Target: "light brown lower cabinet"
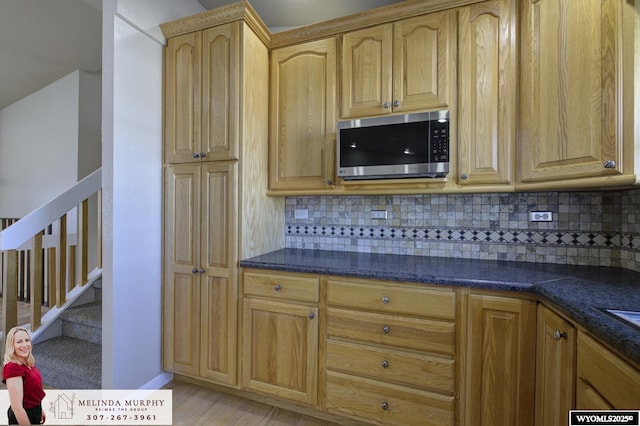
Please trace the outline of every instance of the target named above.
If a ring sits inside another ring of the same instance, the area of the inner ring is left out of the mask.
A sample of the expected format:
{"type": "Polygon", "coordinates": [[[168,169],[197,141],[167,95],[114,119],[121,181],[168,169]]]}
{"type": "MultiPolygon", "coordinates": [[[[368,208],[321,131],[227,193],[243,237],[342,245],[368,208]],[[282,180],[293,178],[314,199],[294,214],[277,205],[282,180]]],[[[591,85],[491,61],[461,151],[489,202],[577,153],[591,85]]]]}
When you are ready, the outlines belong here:
{"type": "Polygon", "coordinates": [[[374,424],[408,426],[412,425],[437,426],[455,424],[456,343],[456,294],[451,288],[384,282],[371,280],[328,277],[326,285],[326,299],[327,303],[325,364],[326,378],[326,407],[329,412],[374,424]]]}
{"type": "Polygon", "coordinates": [[[563,426],[567,424],[569,410],[573,409],[575,405],[575,386],[576,341],[577,331],[573,325],[555,312],[539,303],[537,315],[536,382],[535,417],[535,426],[563,426]]]}
{"type": "Polygon", "coordinates": [[[630,364],[616,355],[606,347],[584,332],[579,332],[577,342],[577,370],[576,409],[640,409],[640,371],[630,364]]]}
{"type": "Polygon", "coordinates": [[[283,273],[255,272],[243,272],[244,300],[243,304],[242,359],[242,384],[244,388],[288,400],[313,406],[317,406],[318,346],[318,277],[283,273]]]}
{"type": "Polygon", "coordinates": [[[466,362],[465,375],[462,384],[463,399],[461,411],[461,424],[472,426],[533,426],[534,416],[535,353],[536,301],[483,294],[469,294],[468,299],[468,316],[463,333],[466,348],[463,354],[466,362]]]}
{"type": "Polygon", "coordinates": [[[526,296],[514,297],[507,293],[383,281],[264,270],[247,269],[242,272],[242,349],[241,376],[243,388],[288,402],[306,405],[320,416],[341,416],[349,424],[369,423],[379,425],[552,426],[566,425],[570,409],[637,409],[640,405],[640,370],[576,327],[559,313],[526,296]]]}

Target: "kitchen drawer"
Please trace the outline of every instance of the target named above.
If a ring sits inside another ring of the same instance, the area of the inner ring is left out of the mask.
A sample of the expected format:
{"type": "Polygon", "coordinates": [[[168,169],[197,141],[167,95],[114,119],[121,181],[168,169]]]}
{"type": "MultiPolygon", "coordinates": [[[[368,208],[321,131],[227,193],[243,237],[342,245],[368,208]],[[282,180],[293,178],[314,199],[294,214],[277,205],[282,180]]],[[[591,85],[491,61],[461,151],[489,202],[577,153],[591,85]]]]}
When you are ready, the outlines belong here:
{"type": "Polygon", "coordinates": [[[326,402],[328,411],[337,414],[357,417],[371,421],[377,424],[383,424],[407,426],[415,425],[426,426],[442,426],[454,424],[454,401],[453,397],[386,383],[330,371],[327,374],[326,402]]]}
{"type": "MultiPolygon", "coordinates": [[[[579,384],[583,386],[587,385],[592,388],[592,392],[596,392],[611,406],[616,409],[637,409],[640,405],[640,372],[613,353],[607,348],[581,331],[578,335],[577,352],[577,373],[579,384]]],[[[577,404],[579,408],[582,404],[580,392],[577,396],[577,404]]]]}
{"type": "Polygon", "coordinates": [[[363,342],[387,345],[401,348],[452,355],[455,353],[455,324],[451,322],[404,317],[393,315],[371,313],[334,308],[328,308],[327,323],[327,334],[329,338],[334,337],[363,342]]]}
{"type": "Polygon", "coordinates": [[[311,275],[277,273],[279,274],[248,271],[244,271],[244,294],[247,295],[316,303],[317,303],[319,298],[319,277],[311,275]]]}
{"type": "Polygon", "coordinates": [[[427,286],[381,284],[366,281],[329,279],[327,285],[327,302],[329,306],[339,306],[367,310],[373,310],[386,313],[393,313],[416,316],[424,316],[449,320],[455,320],[455,292],[446,287],[442,290],[427,286]]]}
{"type": "Polygon", "coordinates": [[[377,379],[409,385],[435,391],[453,394],[454,390],[454,363],[453,359],[371,346],[331,340],[327,341],[326,354],[326,365],[328,369],[339,370],[348,373],[367,376],[377,379]]]}

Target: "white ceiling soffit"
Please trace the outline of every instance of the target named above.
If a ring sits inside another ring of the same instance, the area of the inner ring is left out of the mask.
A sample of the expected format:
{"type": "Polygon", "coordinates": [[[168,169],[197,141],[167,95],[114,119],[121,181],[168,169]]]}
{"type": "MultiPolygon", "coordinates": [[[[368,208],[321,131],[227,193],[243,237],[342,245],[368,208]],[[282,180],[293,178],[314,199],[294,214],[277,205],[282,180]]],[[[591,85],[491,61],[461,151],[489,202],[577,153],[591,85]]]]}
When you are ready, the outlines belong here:
{"type": "Polygon", "coordinates": [[[102,29],[101,0],[0,0],[0,109],[9,105],[78,69],[92,74],[101,71],[102,29]]]}
{"type": "MultiPolygon", "coordinates": [[[[268,27],[274,32],[285,29],[321,22],[367,10],[399,2],[403,0],[249,0],[250,3],[268,27]]],[[[236,2],[234,0],[197,0],[207,9],[212,9],[236,2]]]]}

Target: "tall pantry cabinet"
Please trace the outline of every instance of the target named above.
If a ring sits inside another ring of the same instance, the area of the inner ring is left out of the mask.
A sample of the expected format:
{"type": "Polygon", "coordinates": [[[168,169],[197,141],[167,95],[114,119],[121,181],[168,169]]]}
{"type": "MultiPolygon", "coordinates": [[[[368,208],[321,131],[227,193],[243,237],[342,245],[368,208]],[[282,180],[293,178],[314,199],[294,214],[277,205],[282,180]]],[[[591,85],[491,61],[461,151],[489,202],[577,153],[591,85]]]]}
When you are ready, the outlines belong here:
{"type": "Polygon", "coordinates": [[[231,386],[238,385],[238,260],[284,247],[284,199],[266,197],[267,181],[268,91],[268,31],[246,3],[236,3],[215,16],[204,13],[161,25],[168,42],[165,51],[165,148],[164,214],[163,363],[166,370],[180,374],[231,386]]]}

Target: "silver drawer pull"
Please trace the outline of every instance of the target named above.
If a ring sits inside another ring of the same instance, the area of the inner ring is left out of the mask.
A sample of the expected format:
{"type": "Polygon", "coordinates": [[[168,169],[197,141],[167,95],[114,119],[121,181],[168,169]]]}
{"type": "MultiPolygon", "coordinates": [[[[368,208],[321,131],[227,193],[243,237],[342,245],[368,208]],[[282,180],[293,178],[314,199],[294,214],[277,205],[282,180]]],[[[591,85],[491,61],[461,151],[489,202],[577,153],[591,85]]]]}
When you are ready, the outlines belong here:
{"type": "Polygon", "coordinates": [[[274,290],[277,292],[281,290],[281,288],[280,284],[276,284],[274,287],[274,290]]]}
{"type": "Polygon", "coordinates": [[[308,316],[309,319],[313,319],[315,318],[315,314],[314,312],[310,312],[308,316]]]}
{"type": "Polygon", "coordinates": [[[383,360],[381,364],[384,369],[385,367],[385,369],[389,367],[389,362],[387,360],[383,360]]]}
{"type": "Polygon", "coordinates": [[[389,298],[385,296],[386,297],[382,297],[382,303],[384,304],[388,304],[389,302],[389,298]]]}
{"type": "Polygon", "coordinates": [[[389,326],[384,326],[382,329],[384,334],[389,334],[390,330],[389,326]]]}
{"type": "Polygon", "coordinates": [[[388,411],[389,406],[388,402],[384,401],[383,401],[381,405],[382,410],[386,411],[387,409],[388,411]]]}

